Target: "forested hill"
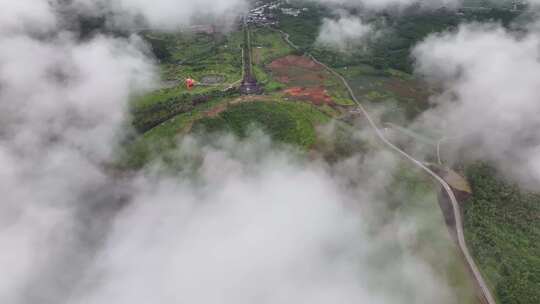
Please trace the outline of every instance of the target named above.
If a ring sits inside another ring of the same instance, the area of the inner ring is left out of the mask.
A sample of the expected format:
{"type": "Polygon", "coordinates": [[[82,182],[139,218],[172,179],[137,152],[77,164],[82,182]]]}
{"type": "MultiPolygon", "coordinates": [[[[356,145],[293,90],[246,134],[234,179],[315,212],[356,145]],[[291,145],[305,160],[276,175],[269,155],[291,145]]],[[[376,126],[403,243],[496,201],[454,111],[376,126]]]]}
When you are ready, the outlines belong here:
{"type": "Polygon", "coordinates": [[[479,263],[492,286],[501,304],[521,303],[526,304],[536,304],[540,302],[540,195],[526,192],[522,190],[517,186],[498,178],[498,172],[487,164],[476,164],[467,168],[467,176],[472,184],[474,195],[465,205],[464,212],[466,236],[476,259],[479,263]]]}

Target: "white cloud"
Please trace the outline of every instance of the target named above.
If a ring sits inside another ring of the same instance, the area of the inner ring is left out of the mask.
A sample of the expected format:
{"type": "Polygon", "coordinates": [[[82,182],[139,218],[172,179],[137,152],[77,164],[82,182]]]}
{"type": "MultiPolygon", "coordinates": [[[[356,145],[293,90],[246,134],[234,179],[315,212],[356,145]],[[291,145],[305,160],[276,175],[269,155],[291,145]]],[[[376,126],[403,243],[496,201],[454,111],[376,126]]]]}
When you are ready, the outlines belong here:
{"type": "Polygon", "coordinates": [[[385,203],[368,196],[376,194],[362,185],[354,189],[340,186],[340,176],[331,175],[322,167],[299,162],[284,152],[273,150],[265,139],[240,143],[226,138],[213,147],[203,146],[194,149],[204,151],[201,175],[196,185],[188,179],[160,180],[156,183],[143,179],[139,181],[134,202],[121,213],[94,268],[73,298],[75,303],[145,303],[149,301],[164,303],[188,302],[209,303],[297,303],[301,302],[322,303],[340,302],[347,303],[398,303],[423,302],[454,303],[443,281],[433,274],[431,268],[406,249],[408,241],[391,232],[384,236],[368,231],[378,231],[377,215],[370,208],[385,203]],[[377,259],[388,260],[386,266],[378,265],[377,259]],[[399,251],[389,251],[397,245],[399,251]]]}
{"type": "Polygon", "coordinates": [[[432,0],[428,1],[414,0],[313,0],[313,1],[336,8],[337,18],[333,19],[329,18],[324,18],[317,41],[319,44],[332,47],[342,51],[350,50],[352,48],[359,47],[367,41],[378,38],[385,31],[375,22],[365,22],[361,16],[354,16],[343,12],[342,6],[353,8],[360,8],[370,12],[388,9],[393,10],[402,10],[414,5],[419,5],[420,9],[430,10],[433,9],[438,9],[442,7],[455,8],[461,4],[461,0],[432,0]]]}
{"type": "Polygon", "coordinates": [[[112,12],[112,21],[118,25],[125,26],[133,25],[133,21],[141,17],[145,20],[149,27],[156,29],[171,30],[194,23],[201,22],[196,20],[198,18],[211,18],[212,21],[218,23],[228,23],[247,9],[247,2],[244,0],[228,0],[224,1],[206,0],[193,1],[183,0],[157,0],[153,1],[139,0],[75,0],[74,5],[80,10],[87,13],[106,12],[112,12]]]}
{"type": "Polygon", "coordinates": [[[454,8],[461,4],[463,0],[315,0],[322,4],[337,5],[344,5],[352,7],[361,7],[370,10],[398,9],[402,9],[408,7],[412,5],[417,4],[424,8],[429,9],[441,8],[442,7],[454,8]]]}
{"type": "Polygon", "coordinates": [[[325,18],[321,27],[317,42],[318,43],[324,46],[329,46],[344,51],[360,46],[368,40],[374,38],[378,35],[378,32],[373,24],[364,23],[361,18],[347,15],[341,15],[337,20],[333,19],[325,18]]]}
{"type": "Polygon", "coordinates": [[[540,180],[540,173],[537,168],[540,139],[538,134],[540,107],[538,100],[540,93],[540,36],[533,32],[526,34],[511,33],[497,25],[470,24],[461,26],[456,32],[430,36],[415,48],[414,53],[417,63],[417,72],[423,74],[426,79],[443,85],[444,91],[432,100],[437,106],[422,117],[427,128],[435,126],[444,129],[447,136],[454,139],[450,142],[457,148],[466,148],[468,157],[493,160],[509,174],[523,181],[531,182],[536,186],[540,180]]]}
{"type": "Polygon", "coordinates": [[[129,95],[152,85],[153,67],[150,61],[140,51],[140,43],[136,38],[126,40],[98,37],[88,42],[80,43],[73,42],[69,37],[60,37],[51,41],[45,42],[25,36],[0,38],[0,97],[4,102],[0,104],[1,116],[4,122],[9,124],[3,126],[5,132],[13,133],[12,142],[26,146],[46,141],[61,134],[61,139],[94,152],[109,150],[115,127],[123,121],[129,95]],[[105,147],[103,142],[109,142],[105,147]]]}
{"type": "Polygon", "coordinates": [[[80,257],[88,253],[79,243],[92,248],[92,241],[79,239],[92,233],[84,222],[81,210],[95,208],[101,204],[99,197],[111,182],[101,168],[102,162],[110,160],[116,133],[123,121],[129,95],[144,90],[150,86],[154,77],[154,65],[143,55],[141,43],[138,38],[120,39],[98,36],[89,41],[79,42],[60,28],[53,4],[46,1],[11,1],[2,6],[2,13],[9,17],[0,19],[2,26],[0,32],[0,194],[0,266],[5,274],[0,279],[0,303],[61,303],[65,286],[77,278],[77,269],[83,269],[84,264],[80,257]]]}
{"type": "MultiPolygon", "coordinates": [[[[36,3],[37,15],[30,6],[10,10],[9,30],[0,31],[0,223],[0,303],[20,304],[41,303],[176,303],[183,301],[198,303],[251,303],[255,301],[290,303],[308,302],[383,303],[455,303],[454,298],[441,278],[409,249],[412,240],[399,234],[400,220],[381,223],[379,213],[384,203],[380,198],[397,162],[390,154],[379,154],[356,161],[357,171],[349,164],[330,169],[322,163],[299,160],[286,151],[273,149],[267,138],[240,142],[227,136],[209,145],[187,139],[178,153],[190,154],[203,165],[200,170],[172,178],[144,175],[133,179],[111,174],[103,166],[109,161],[124,119],[129,97],[149,88],[156,75],[154,66],[144,55],[144,48],[137,37],[117,38],[98,35],[83,43],[60,27],[51,3],[43,1],[36,3]],[[47,35],[33,35],[27,21],[46,25],[47,35]]],[[[173,22],[170,15],[164,15],[167,24],[179,24],[198,11],[192,10],[173,22]]],[[[215,13],[229,10],[222,2],[211,10],[215,13]]],[[[145,10],[147,3],[133,2],[133,9],[145,10]]],[[[173,9],[173,2],[164,2],[163,8],[173,9]]],[[[151,20],[160,14],[157,10],[146,17],[151,20]]],[[[195,7],[202,8],[211,2],[199,2],[195,7]]]]}
{"type": "Polygon", "coordinates": [[[15,1],[7,0],[0,0],[0,34],[4,34],[16,31],[17,32],[28,30],[39,31],[53,28],[55,26],[56,20],[53,13],[49,8],[48,2],[40,0],[19,0],[15,1]]]}

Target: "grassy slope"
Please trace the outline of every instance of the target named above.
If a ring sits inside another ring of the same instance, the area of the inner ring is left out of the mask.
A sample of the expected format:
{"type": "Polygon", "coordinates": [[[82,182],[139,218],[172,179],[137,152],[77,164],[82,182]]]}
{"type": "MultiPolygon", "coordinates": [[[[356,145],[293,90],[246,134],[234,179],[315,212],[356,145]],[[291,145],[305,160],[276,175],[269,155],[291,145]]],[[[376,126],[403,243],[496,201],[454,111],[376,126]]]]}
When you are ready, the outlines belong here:
{"type": "Polygon", "coordinates": [[[194,107],[188,112],[177,115],[145,133],[140,135],[124,146],[119,157],[119,166],[129,168],[140,168],[152,160],[169,152],[176,147],[178,136],[186,132],[193,122],[204,117],[204,112],[214,107],[221,106],[228,102],[231,98],[223,98],[219,99],[215,99],[209,102],[198,105],[194,107]]]}
{"type": "Polygon", "coordinates": [[[378,70],[368,65],[362,64],[337,70],[348,80],[358,98],[367,103],[380,105],[384,105],[384,111],[382,119],[401,124],[403,119],[411,120],[429,107],[429,92],[422,83],[409,74],[395,70],[390,69],[384,70],[378,70]]]}
{"type": "Polygon", "coordinates": [[[269,63],[273,60],[290,54],[293,50],[281,37],[279,33],[266,28],[258,28],[253,30],[252,37],[252,44],[254,51],[258,50],[260,54],[259,58],[258,63],[264,65],[269,63]]]}
{"type": "Polygon", "coordinates": [[[218,99],[199,105],[189,112],[178,115],[138,137],[127,146],[121,158],[121,166],[136,168],[142,167],[153,159],[165,156],[175,148],[179,136],[189,130],[192,125],[195,132],[200,132],[204,129],[209,132],[216,132],[231,131],[239,137],[245,137],[252,127],[259,127],[268,133],[276,141],[308,148],[315,144],[317,137],[315,127],[320,124],[324,124],[330,121],[330,116],[316,108],[305,103],[280,101],[280,97],[268,97],[277,101],[267,101],[242,103],[232,106],[214,118],[205,117],[204,112],[216,107],[224,107],[231,99],[226,98],[218,99]]]}
{"type": "MultiPolygon", "coordinates": [[[[164,80],[178,80],[178,86],[158,90],[134,100],[132,107],[135,126],[145,125],[147,121],[160,121],[179,107],[187,111],[171,118],[151,129],[139,128],[146,131],[128,145],[122,156],[122,165],[129,167],[140,167],[156,157],[165,155],[176,146],[177,137],[199,119],[207,122],[212,119],[205,119],[203,113],[211,108],[221,106],[231,99],[226,97],[213,97],[209,102],[194,106],[191,101],[194,97],[221,91],[222,87],[198,87],[188,92],[181,82],[187,75],[196,78],[211,74],[223,75],[229,83],[240,77],[241,69],[240,54],[241,32],[233,32],[224,37],[214,37],[206,35],[166,34],[151,34],[153,39],[161,39],[160,43],[165,44],[171,54],[171,58],[161,66],[164,80]]],[[[240,120],[244,119],[257,121],[265,127],[270,126],[269,131],[275,132],[275,138],[288,143],[309,146],[315,142],[315,133],[312,124],[329,120],[328,116],[306,104],[292,104],[276,103],[276,107],[262,106],[255,110],[257,118],[249,117],[254,113],[243,113],[254,109],[250,106],[239,105],[234,114],[240,120]],[[294,128],[288,130],[288,128],[294,124],[294,128]],[[263,117],[267,120],[261,123],[263,117]],[[280,124],[286,124],[280,128],[280,124]]],[[[275,82],[268,74],[264,67],[268,63],[277,58],[290,54],[292,50],[283,40],[279,33],[265,28],[253,29],[253,42],[257,52],[257,63],[254,69],[258,79],[270,92],[283,88],[282,84],[275,82]]],[[[272,94],[267,99],[282,100],[280,94],[272,94]]],[[[242,126],[236,124],[236,131],[241,131],[242,126]]],[[[227,115],[234,115],[227,111],[227,115]]]]}
{"type": "Polygon", "coordinates": [[[266,65],[276,59],[290,54],[293,50],[288,44],[286,44],[278,33],[269,29],[263,28],[257,28],[252,30],[252,41],[254,56],[255,57],[254,68],[255,75],[259,83],[264,87],[266,92],[268,93],[280,90],[284,88],[284,85],[276,81],[271,77],[266,69],[266,65]]]}
{"type": "Polygon", "coordinates": [[[180,113],[185,113],[195,110],[193,100],[203,101],[221,99],[231,94],[223,94],[224,89],[241,79],[241,49],[242,37],[239,32],[233,32],[227,35],[188,34],[184,33],[172,34],[150,33],[145,34],[150,41],[157,41],[162,51],[168,55],[161,59],[162,80],[169,82],[170,87],[162,88],[143,96],[134,99],[131,104],[131,111],[133,115],[133,124],[138,132],[144,133],[180,113]],[[199,80],[206,75],[221,75],[224,79],[224,84],[204,86],[200,84],[190,91],[184,86],[184,80],[189,77],[199,80]]]}
{"type": "Polygon", "coordinates": [[[233,32],[225,36],[197,34],[198,35],[178,34],[155,34],[165,41],[171,57],[161,65],[163,79],[167,81],[177,81],[177,86],[161,89],[134,100],[132,106],[134,111],[143,111],[147,108],[160,103],[165,103],[177,99],[181,102],[183,98],[178,98],[187,95],[203,94],[216,90],[220,90],[241,79],[241,49],[242,37],[240,32],[233,32]],[[192,90],[187,90],[184,85],[184,80],[189,77],[199,80],[206,75],[221,75],[226,79],[222,85],[214,86],[199,86],[192,90]]]}
{"type": "Polygon", "coordinates": [[[215,118],[204,118],[198,121],[194,126],[194,130],[198,131],[217,132],[230,131],[240,137],[244,137],[248,134],[252,127],[259,127],[277,141],[296,145],[307,148],[312,146],[316,141],[316,136],[315,125],[329,121],[330,118],[315,108],[303,103],[277,102],[250,102],[232,106],[225,111],[221,113],[215,118]]]}
{"type": "Polygon", "coordinates": [[[486,164],[474,164],[467,169],[467,175],[473,187],[473,196],[466,204],[464,209],[465,229],[468,242],[475,257],[493,288],[500,303],[505,304],[515,303],[530,304],[540,304],[540,195],[528,193],[521,190],[516,186],[497,178],[497,172],[486,164]]]}

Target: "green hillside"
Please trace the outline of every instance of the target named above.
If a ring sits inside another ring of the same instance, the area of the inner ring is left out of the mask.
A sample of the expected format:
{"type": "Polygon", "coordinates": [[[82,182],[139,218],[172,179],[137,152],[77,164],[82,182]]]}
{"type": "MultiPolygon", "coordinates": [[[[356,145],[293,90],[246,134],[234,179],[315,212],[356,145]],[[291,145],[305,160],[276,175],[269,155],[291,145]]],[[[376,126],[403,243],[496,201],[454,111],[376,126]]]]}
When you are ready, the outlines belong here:
{"type": "Polygon", "coordinates": [[[501,304],[509,304],[513,303],[532,304],[540,303],[540,195],[521,190],[518,186],[505,181],[498,177],[498,172],[487,164],[474,164],[467,169],[467,174],[473,189],[473,197],[465,203],[464,216],[466,236],[475,257],[494,290],[501,304]]]}
{"type": "Polygon", "coordinates": [[[276,141],[296,145],[307,148],[315,144],[316,138],[315,125],[330,121],[329,117],[315,108],[303,103],[273,102],[252,102],[250,103],[244,103],[232,106],[214,118],[204,118],[196,122],[194,126],[194,131],[199,132],[204,131],[212,133],[217,132],[231,132],[240,137],[246,137],[253,128],[261,128],[264,132],[268,134],[276,141]]]}

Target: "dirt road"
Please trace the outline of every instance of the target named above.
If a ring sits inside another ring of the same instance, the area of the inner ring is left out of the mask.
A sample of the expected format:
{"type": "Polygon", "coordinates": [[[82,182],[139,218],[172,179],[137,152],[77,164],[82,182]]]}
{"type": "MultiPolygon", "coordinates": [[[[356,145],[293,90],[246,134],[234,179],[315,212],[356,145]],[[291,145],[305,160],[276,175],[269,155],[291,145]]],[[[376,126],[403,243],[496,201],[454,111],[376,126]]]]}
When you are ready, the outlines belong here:
{"type": "MultiPolygon", "coordinates": [[[[472,257],[466,243],[463,227],[463,222],[462,215],[459,204],[453,191],[448,183],[423,163],[417,160],[396,146],[388,140],[369,113],[357,98],[347,80],[339,73],[325,64],[319,61],[310,54],[305,54],[311,59],[322,66],[341,80],[346,87],[352,100],[356,103],[358,107],[357,111],[367,119],[371,127],[380,141],[390,149],[394,151],[434,178],[443,188],[446,192],[452,204],[456,225],[458,244],[459,248],[463,255],[467,264],[480,288],[486,303],[491,304],[497,304],[476,263],[472,257]]],[[[285,41],[294,48],[298,50],[301,49],[290,40],[290,35],[280,30],[285,41]]]]}

